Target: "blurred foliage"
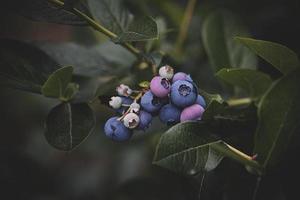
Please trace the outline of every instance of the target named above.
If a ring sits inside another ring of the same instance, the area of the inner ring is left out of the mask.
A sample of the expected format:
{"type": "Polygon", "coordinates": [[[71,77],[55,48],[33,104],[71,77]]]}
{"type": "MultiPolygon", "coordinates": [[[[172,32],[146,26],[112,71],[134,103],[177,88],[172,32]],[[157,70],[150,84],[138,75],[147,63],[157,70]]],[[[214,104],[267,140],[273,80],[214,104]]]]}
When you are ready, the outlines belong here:
{"type": "Polygon", "coordinates": [[[299,150],[299,73],[299,62],[300,46],[298,42],[299,30],[299,0],[256,1],[197,1],[185,37],[179,38],[188,1],[178,0],[122,0],[65,0],[65,6],[61,1],[33,0],[12,0],[0,4],[0,30],[1,138],[1,151],[0,178],[2,197],[8,199],[181,199],[252,199],[257,183],[261,179],[256,195],[257,199],[295,199],[298,193],[296,182],[299,178],[299,165],[297,161],[299,150]],[[200,93],[206,98],[208,105],[204,117],[205,128],[198,124],[189,126],[180,124],[163,133],[168,128],[155,121],[147,132],[138,132],[131,141],[123,144],[111,142],[105,138],[102,130],[104,121],[112,114],[112,110],[101,104],[97,97],[101,95],[112,95],[117,84],[126,83],[136,88],[141,81],[148,81],[152,75],[152,70],[164,64],[173,65],[176,71],[184,71],[192,75],[193,79],[201,88],[200,93]],[[221,150],[212,148],[203,141],[207,132],[214,132],[214,141],[221,141],[234,149],[222,146],[221,150]],[[178,172],[173,172],[151,164],[156,149],[157,153],[168,152],[168,162],[157,164],[178,172]],[[90,20],[96,19],[103,27],[93,25],[90,20]],[[260,179],[256,177],[261,167],[264,174],[260,179]],[[61,150],[74,150],[66,152],[56,151],[48,143],[61,150]],[[245,106],[236,98],[241,98],[250,104],[245,106]],[[185,41],[179,46],[175,46],[178,40],[185,41]],[[188,167],[190,174],[183,173],[188,167]],[[251,36],[262,40],[246,38],[251,36]],[[256,159],[250,161],[248,155],[256,159]],[[47,132],[43,131],[46,122],[47,132]]]}

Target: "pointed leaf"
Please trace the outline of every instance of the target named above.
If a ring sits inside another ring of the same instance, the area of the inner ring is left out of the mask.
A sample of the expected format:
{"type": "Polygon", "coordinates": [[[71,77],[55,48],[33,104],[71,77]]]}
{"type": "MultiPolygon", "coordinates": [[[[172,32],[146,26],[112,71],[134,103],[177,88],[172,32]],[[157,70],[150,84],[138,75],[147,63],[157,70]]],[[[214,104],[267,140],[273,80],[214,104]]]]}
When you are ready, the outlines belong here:
{"type": "Polygon", "coordinates": [[[299,60],[297,54],[285,46],[275,43],[267,41],[251,39],[251,38],[236,37],[236,40],[247,47],[257,55],[259,56],[268,62],[284,74],[286,74],[291,71],[299,67],[299,60]]]}
{"type": "Polygon", "coordinates": [[[158,32],[157,25],[154,19],[150,17],[143,17],[133,20],[133,21],[129,26],[116,40],[116,42],[122,43],[123,42],[143,41],[147,40],[156,39],[158,38],[158,32]]]}
{"type": "Polygon", "coordinates": [[[130,13],[123,5],[121,0],[88,0],[88,4],[91,12],[94,17],[100,22],[100,24],[109,30],[117,35],[122,34],[128,28],[129,24],[131,21],[132,17],[130,13]]]}
{"type": "Polygon", "coordinates": [[[52,109],[48,115],[46,122],[46,129],[45,136],[49,144],[56,148],[60,150],[66,151],[70,151],[76,147],[93,131],[95,124],[95,120],[93,112],[87,104],[78,104],[62,103],[52,109]]]}
{"type": "Polygon", "coordinates": [[[216,76],[225,82],[232,85],[233,86],[237,86],[247,91],[250,96],[254,98],[257,98],[261,96],[268,89],[272,82],[271,78],[267,75],[263,73],[256,70],[248,69],[228,69],[225,68],[217,72],[216,76]]]}
{"type": "Polygon", "coordinates": [[[225,156],[235,160],[245,165],[253,167],[259,171],[260,167],[255,161],[251,160],[244,154],[217,138],[204,124],[197,122],[187,122],[178,124],[169,129],[166,133],[163,134],[157,147],[153,163],[178,173],[182,173],[188,175],[193,175],[197,173],[210,171],[217,167],[225,156]]]}
{"type": "Polygon", "coordinates": [[[42,91],[43,95],[51,97],[62,97],[64,93],[64,92],[72,78],[73,68],[72,66],[65,66],[67,67],[63,67],[57,70],[50,75],[48,79],[44,84],[42,88],[42,91]]]}
{"type": "Polygon", "coordinates": [[[51,97],[58,98],[62,100],[70,100],[65,98],[65,94],[67,91],[67,96],[69,97],[74,95],[75,94],[70,94],[71,91],[75,92],[75,88],[71,85],[69,85],[71,81],[72,78],[73,68],[72,66],[67,66],[57,70],[52,74],[50,75],[48,79],[44,84],[42,88],[42,94],[47,97],[51,97]],[[68,87],[68,91],[67,90],[68,87]]]}
{"type": "Polygon", "coordinates": [[[300,128],[300,107],[299,103],[300,99],[300,85],[299,81],[300,73],[299,69],[291,72],[277,81],[263,97],[260,102],[258,112],[258,119],[259,117],[258,126],[255,135],[255,142],[254,153],[258,155],[257,159],[265,168],[274,167],[279,162],[281,157],[287,148],[292,135],[299,132],[300,128]]]}
{"type": "Polygon", "coordinates": [[[202,38],[205,50],[208,55],[211,65],[215,71],[219,71],[222,68],[227,66],[245,68],[252,68],[256,66],[257,62],[256,57],[246,48],[242,45],[237,43],[232,39],[236,36],[248,36],[249,34],[247,30],[237,19],[237,17],[228,12],[220,11],[216,11],[207,16],[204,21],[202,29],[202,38]]]}

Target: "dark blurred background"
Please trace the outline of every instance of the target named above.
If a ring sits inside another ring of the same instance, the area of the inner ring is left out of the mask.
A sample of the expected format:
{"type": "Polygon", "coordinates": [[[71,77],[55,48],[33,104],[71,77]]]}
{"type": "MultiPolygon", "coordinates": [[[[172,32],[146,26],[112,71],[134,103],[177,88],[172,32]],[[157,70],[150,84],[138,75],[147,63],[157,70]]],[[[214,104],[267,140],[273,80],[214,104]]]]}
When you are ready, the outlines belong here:
{"type": "MultiPolygon", "coordinates": [[[[27,93],[16,90],[0,87],[0,135],[0,199],[18,200],[60,200],[64,199],[81,200],[125,200],[129,199],[162,200],[190,200],[199,198],[200,179],[180,176],[151,164],[156,144],[160,135],[168,127],[162,126],[155,122],[153,127],[145,133],[139,133],[130,141],[122,144],[113,142],[105,137],[102,130],[104,121],[114,114],[111,110],[99,104],[92,105],[96,114],[97,124],[95,131],[77,148],[71,152],[62,152],[55,149],[48,144],[43,133],[44,121],[48,112],[59,102],[41,96],[27,93]]],[[[195,9],[185,51],[188,56],[178,62],[179,68],[185,66],[187,71],[192,71],[207,59],[203,51],[201,39],[201,26],[204,13],[214,9],[226,9],[237,15],[249,29],[254,38],[263,39],[284,44],[300,54],[299,38],[300,34],[300,5],[299,0],[247,0],[208,0],[199,0],[195,9]],[[193,49],[197,51],[191,53],[193,49]]],[[[105,38],[99,34],[95,34],[87,27],[77,27],[31,21],[7,9],[1,0],[0,9],[0,38],[9,38],[33,42],[47,42],[54,45],[69,42],[79,44],[88,47],[95,42],[104,42],[105,38]]],[[[254,183],[252,177],[246,174],[244,168],[236,164],[230,163],[235,172],[226,176],[218,176],[218,171],[222,171],[222,165],[214,173],[207,175],[212,178],[205,182],[201,199],[247,199],[254,183]],[[236,184],[227,190],[229,194],[222,193],[228,179],[235,180],[236,184]]],[[[142,0],[126,0],[125,4],[134,13],[141,13],[146,12],[156,18],[164,18],[167,27],[172,30],[168,35],[170,43],[179,28],[180,22],[175,17],[179,18],[188,2],[183,0],[142,0]]],[[[270,180],[281,182],[285,185],[267,189],[260,199],[299,199],[293,197],[296,192],[297,184],[284,184],[294,180],[296,175],[286,171],[280,180],[270,180]],[[288,188],[289,192],[282,196],[283,191],[288,188]],[[279,191],[276,195],[271,191],[279,191]]],[[[205,79],[206,74],[202,74],[198,78],[202,88],[217,91],[219,87],[212,87],[205,79]]]]}

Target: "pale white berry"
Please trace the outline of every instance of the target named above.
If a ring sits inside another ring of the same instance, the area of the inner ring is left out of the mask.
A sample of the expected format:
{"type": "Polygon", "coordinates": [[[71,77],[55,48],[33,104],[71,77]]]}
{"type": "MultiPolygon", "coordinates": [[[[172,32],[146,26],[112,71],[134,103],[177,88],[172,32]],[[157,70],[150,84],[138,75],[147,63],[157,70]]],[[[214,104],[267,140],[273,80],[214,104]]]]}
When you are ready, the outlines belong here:
{"type": "Polygon", "coordinates": [[[129,96],[132,94],[132,90],[129,88],[130,87],[124,84],[122,84],[116,88],[116,90],[119,95],[128,97],[129,96]]]}
{"type": "Polygon", "coordinates": [[[138,103],[134,102],[130,105],[130,108],[131,112],[135,112],[135,113],[139,112],[140,108],[140,105],[138,103]]]}
{"type": "Polygon", "coordinates": [[[123,119],[124,126],[131,129],[136,128],[139,124],[140,120],[138,115],[134,113],[128,113],[123,119]]]}
{"type": "Polygon", "coordinates": [[[172,78],[174,74],[174,70],[171,66],[167,65],[163,66],[159,69],[159,74],[161,77],[169,79],[169,80],[172,79],[172,78]]]}
{"type": "Polygon", "coordinates": [[[115,96],[111,97],[111,100],[109,101],[109,105],[113,108],[115,109],[119,109],[122,105],[122,98],[117,96],[115,96]]]}

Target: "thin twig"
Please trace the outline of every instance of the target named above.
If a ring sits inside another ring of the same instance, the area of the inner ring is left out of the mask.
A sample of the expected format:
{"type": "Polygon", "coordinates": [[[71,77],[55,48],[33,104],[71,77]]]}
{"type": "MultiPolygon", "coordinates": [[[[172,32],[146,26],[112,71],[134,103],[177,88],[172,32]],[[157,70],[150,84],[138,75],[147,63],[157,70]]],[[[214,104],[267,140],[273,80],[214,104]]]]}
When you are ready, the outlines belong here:
{"type": "Polygon", "coordinates": [[[262,179],[260,175],[258,178],[257,176],[255,187],[253,193],[252,200],[256,200],[259,188],[261,180],[262,179]]]}
{"type": "Polygon", "coordinates": [[[183,44],[186,39],[188,31],[191,21],[194,11],[194,10],[197,0],[189,0],[189,1],[185,10],[185,11],[182,22],[180,26],[180,31],[176,41],[175,48],[175,53],[180,53],[183,44]]]}
{"type": "Polygon", "coordinates": [[[198,199],[200,200],[201,198],[202,190],[205,176],[205,174],[204,172],[201,178],[200,186],[198,194],[198,199]]]}
{"type": "Polygon", "coordinates": [[[232,107],[234,106],[238,106],[249,105],[251,102],[252,104],[252,99],[248,97],[247,98],[233,99],[231,99],[227,101],[228,105],[232,107]]]}

